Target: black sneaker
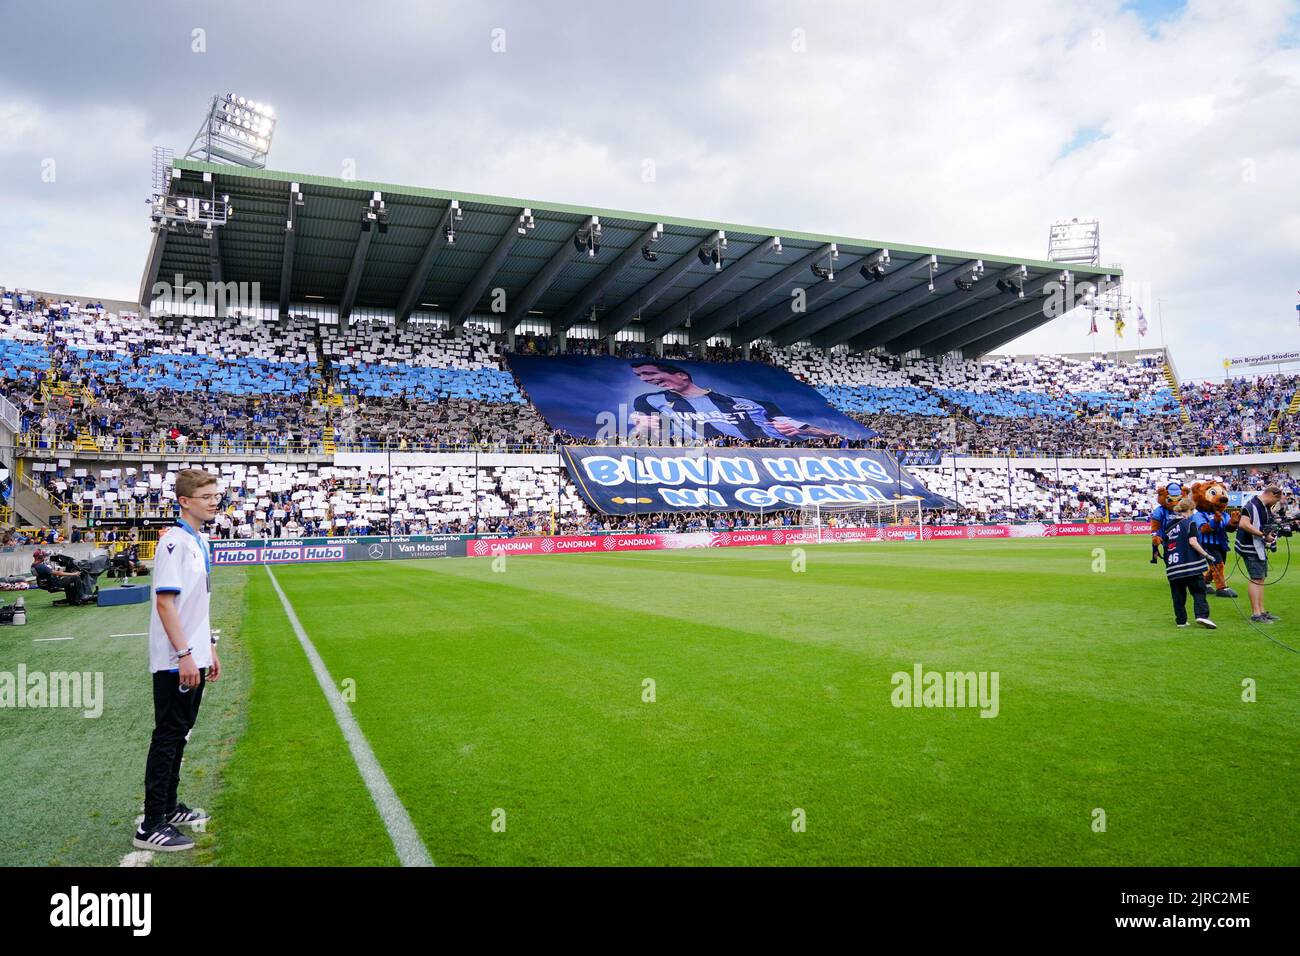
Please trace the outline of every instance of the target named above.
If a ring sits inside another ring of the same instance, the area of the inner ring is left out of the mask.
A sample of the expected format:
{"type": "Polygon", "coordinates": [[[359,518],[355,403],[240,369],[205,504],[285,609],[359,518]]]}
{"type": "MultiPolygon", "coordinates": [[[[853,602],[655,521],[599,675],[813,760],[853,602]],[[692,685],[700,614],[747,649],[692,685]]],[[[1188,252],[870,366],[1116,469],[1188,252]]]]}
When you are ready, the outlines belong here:
{"type": "Polygon", "coordinates": [[[202,826],[210,820],[210,816],[202,809],[191,809],[182,803],[178,803],[174,811],[167,817],[166,822],[173,826],[202,826]]]}
{"type": "Polygon", "coordinates": [[[1263,612],[1263,618],[1270,622],[1280,622],[1281,619],[1277,617],[1270,612],[1265,611],[1267,612],[1263,612]]]}
{"type": "Polygon", "coordinates": [[[211,819],[205,810],[192,810],[184,804],[177,804],[165,820],[173,826],[202,826],[211,819]]]}
{"type": "Polygon", "coordinates": [[[1252,615],[1250,619],[1252,622],[1259,623],[1272,623],[1272,619],[1265,613],[1264,614],[1252,615]]]}
{"type": "Polygon", "coordinates": [[[138,827],[133,840],[133,844],[136,848],[140,849],[164,852],[172,852],[192,849],[195,845],[194,840],[183,834],[169,823],[163,823],[147,833],[142,826],[138,827]]]}

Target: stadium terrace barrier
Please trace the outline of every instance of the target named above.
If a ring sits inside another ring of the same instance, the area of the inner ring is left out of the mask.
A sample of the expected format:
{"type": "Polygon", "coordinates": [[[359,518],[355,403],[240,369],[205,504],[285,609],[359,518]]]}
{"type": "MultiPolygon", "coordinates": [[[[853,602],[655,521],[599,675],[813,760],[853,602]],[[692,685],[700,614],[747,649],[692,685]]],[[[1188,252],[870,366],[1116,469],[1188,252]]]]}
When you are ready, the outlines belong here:
{"type": "Polygon", "coordinates": [[[70,439],[64,435],[29,430],[17,435],[17,447],[24,452],[70,453],[80,458],[133,455],[175,458],[218,456],[245,458],[295,456],[327,458],[342,453],[369,454],[438,453],[556,453],[555,443],[450,443],[398,441],[334,441],[334,452],[327,452],[323,441],[304,442],[277,440],[194,439],[181,442],[157,437],[137,438],[131,437],[95,438],[95,449],[83,448],[76,438],[70,439]]]}
{"type": "MultiPolygon", "coordinates": [[[[310,442],[267,440],[194,439],[183,443],[158,437],[134,438],[113,437],[92,450],[63,435],[30,430],[15,435],[17,449],[27,457],[61,454],[87,459],[136,455],[169,458],[222,456],[235,459],[290,456],[330,458],[323,440],[310,442]]],[[[1300,440],[1238,447],[1224,450],[1190,449],[1173,452],[1154,449],[1140,452],[1087,450],[1048,452],[1032,448],[971,450],[955,456],[964,465],[977,467],[984,462],[997,467],[1009,461],[1025,467],[1039,467],[1038,463],[1073,460],[1087,462],[1091,467],[1102,461],[1134,463],[1155,467],[1170,461],[1189,460],[1291,462],[1300,454],[1300,440]]],[[[333,456],[344,453],[362,454],[535,453],[557,454],[559,447],[553,443],[457,443],[335,440],[333,456]]],[[[904,467],[947,466],[953,456],[947,448],[894,450],[894,454],[904,456],[904,467]]],[[[662,447],[635,442],[610,442],[613,446],[632,450],[662,447]]],[[[697,443],[683,447],[730,449],[745,446],[697,443]]],[[[882,442],[870,445],[881,450],[891,450],[882,442]]]]}
{"type": "Polygon", "coordinates": [[[19,432],[21,428],[21,416],[17,408],[6,398],[0,395],[0,424],[15,433],[19,432]]]}
{"type": "Polygon", "coordinates": [[[666,533],[599,532],[586,535],[531,536],[518,537],[458,535],[406,536],[377,536],[211,542],[214,564],[228,566],[271,564],[301,564],[453,557],[484,557],[690,549],[717,547],[784,546],[804,544],[918,540],[925,541],[1132,535],[1149,533],[1149,524],[1143,520],[1110,523],[928,526],[901,525],[863,528],[821,528],[788,528],[666,533]]]}

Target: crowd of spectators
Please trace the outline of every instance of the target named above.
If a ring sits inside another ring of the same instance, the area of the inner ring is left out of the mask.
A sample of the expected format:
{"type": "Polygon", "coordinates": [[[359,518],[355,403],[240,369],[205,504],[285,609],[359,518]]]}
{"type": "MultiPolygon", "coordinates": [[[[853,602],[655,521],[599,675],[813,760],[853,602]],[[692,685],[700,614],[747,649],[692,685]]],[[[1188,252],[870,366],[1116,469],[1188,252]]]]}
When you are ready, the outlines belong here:
{"type": "MultiPolygon", "coordinates": [[[[0,289],[0,390],[21,412],[23,428],[37,447],[62,450],[93,445],[107,451],[322,451],[330,434],[339,448],[411,450],[461,447],[540,446],[589,440],[552,430],[513,378],[506,362],[507,336],[471,324],[456,332],[427,323],[360,322],[345,326],[297,319],[284,323],[111,313],[99,303],[52,301],[0,289]],[[47,401],[42,382],[59,384],[47,401]]],[[[820,391],[829,403],[879,434],[873,442],[832,437],[808,440],[812,447],[876,446],[897,449],[952,449],[960,454],[1134,457],[1300,447],[1300,417],[1287,412],[1300,376],[1280,375],[1183,385],[1181,405],[1158,355],[1124,363],[1101,359],[995,357],[976,362],[760,346],[748,348],[749,360],[775,363],[820,391]]],[[[746,358],[745,348],[667,344],[662,349],[668,358],[734,361],[746,358]]],[[[553,353],[560,339],[528,332],[515,337],[513,347],[522,352],[553,353]]],[[[569,353],[607,354],[607,340],[570,337],[564,343],[569,353]]],[[[642,354],[645,343],[616,342],[616,355],[642,354]]]]}

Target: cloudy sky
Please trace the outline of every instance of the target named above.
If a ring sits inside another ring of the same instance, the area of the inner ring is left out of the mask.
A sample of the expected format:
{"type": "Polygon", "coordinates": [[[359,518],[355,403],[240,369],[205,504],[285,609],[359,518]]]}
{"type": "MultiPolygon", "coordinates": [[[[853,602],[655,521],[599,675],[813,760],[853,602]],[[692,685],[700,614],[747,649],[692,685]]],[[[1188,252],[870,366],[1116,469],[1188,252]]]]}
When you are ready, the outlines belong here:
{"type": "MultiPolygon", "coordinates": [[[[1120,346],[1168,342],[1182,377],[1223,376],[1222,357],[1300,348],[1300,0],[1166,0],[1005,3],[687,2],[564,4],[557,2],[302,3],[190,0],[112,4],[0,0],[8,43],[0,78],[0,284],[130,299],[135,296],[147,248],[151,147],[187,148],[212,94],[230,89],[273,104],[279,119],[270,167],[337,177],[352,162],[358,178],[944,247],[1045,258],[1049,223],[1077,215],[1101,220],[1103,263],[1120,263],[1151,324],[1145,340],[1129,325],[1120,346]],[[654,161],[655,181],[643,181],[644,161],[654,161]]],[[[1087,351],[1089,322],[1076,313],[1020,339],[1005,351],[1087,351]]],[[[1108,322],[1095,348],[1114,347],[1108,322]]]]}

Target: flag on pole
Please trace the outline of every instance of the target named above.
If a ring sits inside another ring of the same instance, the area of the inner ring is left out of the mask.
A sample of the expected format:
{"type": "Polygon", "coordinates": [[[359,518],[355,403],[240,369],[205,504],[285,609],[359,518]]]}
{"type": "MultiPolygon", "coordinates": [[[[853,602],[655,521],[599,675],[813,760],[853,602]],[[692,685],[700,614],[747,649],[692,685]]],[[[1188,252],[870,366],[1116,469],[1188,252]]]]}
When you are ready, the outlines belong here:
{"type": "Polygon", "coordinates": [[[1122,337],[1123,334],[1124,324],[1122,313],[1120,310],[1116,309],[1112,314],[1114,321],[1114,332],[1117,337],[1122,337]]]}
{"type": "Polygon", "coordinates": [[[1094,335],[1098,334],[1098,329],[1096,319],[1096,310],[1090,310],[1091,322],[1090,335],[1094,335]]]}
{"type": "Polygon", "coordinates": [[[1146,336],[1149,327],[1148,322],[1140,305],[1138,308],[1138,328],[1139,336],[1146,336]]]}

